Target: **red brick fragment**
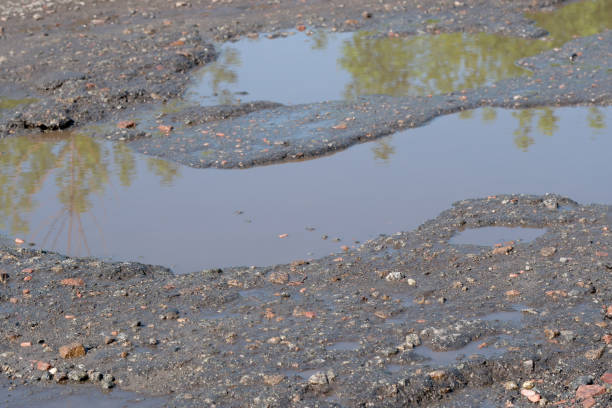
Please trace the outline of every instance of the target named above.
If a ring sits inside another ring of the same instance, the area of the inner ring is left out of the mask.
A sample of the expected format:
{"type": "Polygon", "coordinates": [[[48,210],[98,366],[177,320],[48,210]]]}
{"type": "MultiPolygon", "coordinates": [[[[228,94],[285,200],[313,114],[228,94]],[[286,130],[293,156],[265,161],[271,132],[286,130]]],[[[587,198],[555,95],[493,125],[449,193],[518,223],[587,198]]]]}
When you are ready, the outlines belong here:
{"type": "Polygon", "coordinates": [[[85,284],[84,280],[81,278],[65,278],[67,279],[63,279],[61,282],[62,285],[71,286],[84,286],[85,284]]]}

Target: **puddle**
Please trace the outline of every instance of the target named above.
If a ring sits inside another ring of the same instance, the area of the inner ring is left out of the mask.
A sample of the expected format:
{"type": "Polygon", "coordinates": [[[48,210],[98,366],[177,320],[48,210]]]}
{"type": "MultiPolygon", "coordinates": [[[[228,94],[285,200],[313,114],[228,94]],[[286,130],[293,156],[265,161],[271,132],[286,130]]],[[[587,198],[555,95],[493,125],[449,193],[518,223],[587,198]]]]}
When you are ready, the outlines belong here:
{"type": "Polygon", "coordinates": [[[599,0],[571,4],[553,12],[528,15],[551,34],[543,39],[525,39],[480,33],[474,34],[455,33],[391,38],[366,32],[348,33],[329,33],[321,31],[311,34],[291,32],[286,38],[266,39],[245,39],[221,45],[220,58],[202,69],[197,75],[190,90],[190,99],[204,105],[230,104],[260,100],[265,100],[289,104],[296,104],[355,98],[362,95],[383,94],[397,96],[437,94],[484,86],[503,79],[529,74],[526,70],[516,65],[516,61],[559,46],[577,36],[594,34],[612,26],[612,3],[606,0],[599,0]]]}
{"type": "Polygon", "coordinates": [[[7,109],[14,109],[20,106],[21,105],[25,105],[33,103],[37,101],[37,99],[33,98],[12,99],[0,97],[0,110],[7,109]]]}
{"type": "Polygon", "coordinates": [[[144,397],[138,394],[117,390],[110,392],[103,392],[93,386],[82,386],[76,387],[56,385],[44,386],[31,386],[27,387],[21,386],[15,389],[10,389],[4,381],[0,385],[0,406],[7,408],[45,407],[50,408],[76,408],[86,406],[90,408],[117,408],[121,407],[154,408],[166,406],[166,399],[154,397],[144,397]]]}
{"type": "Polygon", "coordinates": [[[612,138],[609,131],[612,108],[576,108],[519,110],[483,109],[440,117],[427,126],[406,131],[315,160],[241,170],[193,169],[135,153],[124,145],[64,132],[0,140],[0,230],[13,239],[17,236],[42,247],[68,254],[137,261],[168,266],[180,274],[207,268],[243,265],[266,265],[319,257],[377,236],[414,228],[466,197],[484,197],[502,192],[541,194],[550,190],[582,202],[612,203],[612,189],[606,189],[612,169],[608,154],[612,149],[612,138]]]}
{"type": "Polygon", "coordinates": [[[414,352],[419,355],[431,359],[430,364],[437,365],[449,365],[459,361],[467,359],[474,355],[490,358],[496,357],[504,354],[506,350],[506,346],[502,346],[498,343],[505,341],[500,339],[506,339],[508,336],[500,336],[491,338],[478,340],[470,343],[464,347],[456,350],[437,352],[432,350],[425,346],[421,346],[414,349],[414,352]],[[480,348],[483,343],[485,346],[480,348]]]}
{"type": "Polygon", "coordinates": [[[357,341],[345,341],[341,342],[337,342],[325,347],[328,351],[349,352],[357,351],[361,346],[361,344],[357,341]]]}
{"type": "Polygon", "coordinates": [[[4,97],[0,96],[0,119],[6,119],[5,117],[6,115],[8,119],[8,112],[15,109],[20,107],[24,107],[29,104],[37,102],[37,99],[33,98],[18,98],[4,97]]]}
{"type": "Polygon", "coordinates": [[[513,241],[516,243],[528,243],[541,236],[546,232],[546,229],[517,227],[483,227],[481,228],[467,229],[458,233],[451,238],[449,244],[462,245],[493,246],[496,244],[502,244],[506,242],[513,241]]]}
{"type": "Polygon", "coordinates": [[[547,30],[550,34],[551,42],[550,46],[558,47],[571,40],[577,37],[587,36],[596,34],[612,27],[612,3],[608,0],[585,0],[587,1],[574,2],[552,12],[534,13],[527,14],[527,17],[535,21],[541,27],[547,30]]]}
{"type": "Polygon", "coordinates": [[[257,304],[266,303],[281,299],[281,296],[274,296],[274,291],[270,290],[262,289],[248,289],[246,290],[239,291],[240,296],[249,303],[255,303],[257,304]]]}
{"type": "Polygon", "coordinates": [[[399,364],[387,364],[385,367],[386,370],[391,373],[396,373],[406,368],[406,367],[399,364]]]}
{"type": "Polygon", "coordinates": [[[514,324],[518,324],[521,322],[523,315],[523,310],[529,309],[524,306],[519,304],[517,305],[512,305],[513,311],[504,311],[491,313],[481,317],[476,318],[485,321],[495,322],[495,321],[512,323],[514,324]]]}

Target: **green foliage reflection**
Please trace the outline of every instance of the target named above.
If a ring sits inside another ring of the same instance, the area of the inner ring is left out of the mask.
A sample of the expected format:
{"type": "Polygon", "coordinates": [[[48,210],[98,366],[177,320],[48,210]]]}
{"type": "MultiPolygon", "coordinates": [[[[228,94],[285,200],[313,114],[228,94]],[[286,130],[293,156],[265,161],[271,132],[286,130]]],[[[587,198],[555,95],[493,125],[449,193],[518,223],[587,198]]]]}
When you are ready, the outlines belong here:
{"type": "Polygon", "coordinates": [[[25,105],[33,103],[37,101],[37,99],[33,98],[16,99],[0,98],[0,109],[13,109],[19,106],[20,105],[25,105]]]}
{"type": "Polygon", "coordinates": [[[560,46],[576,37],[581,37],[596,34],[606,29],[612,28],[612,1],[608,0],[588,0],[569,4],[553,12],[547,13],[536,13],[526,15],[538,23],[538,25],[548,31],[551,40],[550,47],[556,47],[560,46]]]}
{"type": "Polygon", "coordinates": [[[241,63],[239,51],[233,48],[226,48],[218,60],[206,65],[202,71],[203,77],[210,77],[209,81],[214,95],[216,96],[219,105],[229,105],[236,102],[230,90],[224,88],[224,84],[233,84],[237,82],[238,78],[237,73],[231,68],[240,66],[241,63]]]}
{"type": "Polygon", "coordinates": [[[361,95],[382,94],[397,96],[435,94],[479,87],[506,78],[518,76],[527,72],[515,65],[515,61],[527,55],[534,55],[546,49],[548,44],[539,40],[528,40],[491,35],[482,33],[470,35],[456,33],[404,38],[377,38],[364,33],[356,33],[351,40],[345,42],[342,56],[339,61],[340,65],[352,74],[352,80],[345,89],[345,97],[349,100],[361,95]]]}
{"type": "MultiPolygon", "coordinates": [[[[92,217],[93,194],[101,195],[111,183],[112,175],[116,176],[122,186],[129,187],[136,176],[137,157],[126,145],[118,143],[114,144],[104,143],[85,135],[74,133],[56,132],[33,137],[13,137],[0,140],[0,229],[11,234],[37,235],[41,230],[47,230],[41,238],[43,246],[47,243],[54,245],[61,234],[68,233],[68,253],[74,238],[78,246],[87,248],[87,242],[82,224],[81,215],[87,213],[92,217]],[[50,218],[32,231],[28,219],[30,214],[40,205],[52,206],[40,200],[50,200],[48,196],[35,196],[44,188],[47,192],[53,180],[53,193],[60,204],[60,211],[55,214],[48,214],[50,218]]],[[[161,180],[161,184],[171,184],[180,174],[177,165],[160,160],[151,165],[151,160],[146,164],[161,180]]]]}
{"type": "Polygon", "coordinates": [[[594,34],[612,26],[612,2],[608,0],[599,0],[574,3],[553,12],[528,15],[551,34],[543,39],[525,39],[486,34],[469,34],[455,33],[402,38],[380,38],[361,31],[344,43],[339,64],[352,75],[352,80],[345,89],[345,97],[349,100],[361,95],[380,94],[396,96],[436,94],[483,86],[507,78],[523,75],[528,72],[514,64],[518,60],[557,47],[576,37],[594,34]]]}

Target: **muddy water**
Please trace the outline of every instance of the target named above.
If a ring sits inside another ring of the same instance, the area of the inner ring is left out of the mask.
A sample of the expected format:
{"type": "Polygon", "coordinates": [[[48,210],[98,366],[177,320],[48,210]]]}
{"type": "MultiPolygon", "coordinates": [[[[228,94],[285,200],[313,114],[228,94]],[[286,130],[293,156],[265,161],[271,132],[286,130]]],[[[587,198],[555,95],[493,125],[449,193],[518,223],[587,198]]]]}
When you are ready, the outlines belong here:
{"type": "Polygon", "coordinates": [[[598,0],[571,4],[553,12],[528,15],[550,34],[542,39],[523,39],[479,33],[475,34],[457,33],[396,38],[364,32],[350,33],[284,33],[288,36],[274,39],[246,39],[222,45],[220,58],[200,71],[191,89],[191,99],[205,105],[228,104],[258,100],[265,100],[289,104],[295,104],[355,98],[362,95],[383,94],[397,96],[437,94],[489,85],[496,81],[530,73],[515,64],[518,59],[534,55],[561,45],[577,36],[590,35],[612,27],[612,1],[598,0]]]}
{"type": "Polygon", "coordinates": [[[612,170],[609,154],[612,149],[610,132],[612,108],[553,108],[516,111],[485,109],[442,117],[421,128],[413,129],[316,160],[242,170],[197,170],[136,154],[121,144],[114,144],[75,134],[48,134],[37,137],[8,138],[0,141],[0,229],[12,239],[19,237],[43,247],[74,255],[91,255],[119,260],[133,260],[170,266],[179,274],[204,268],[237,265],[266,265],[322,256],[384,233],[412,229],[464,197],[481,197],[503,192],[532,193],[556,192],[583,202],[612,203],[612,190],[607,188],[612,170]]]}

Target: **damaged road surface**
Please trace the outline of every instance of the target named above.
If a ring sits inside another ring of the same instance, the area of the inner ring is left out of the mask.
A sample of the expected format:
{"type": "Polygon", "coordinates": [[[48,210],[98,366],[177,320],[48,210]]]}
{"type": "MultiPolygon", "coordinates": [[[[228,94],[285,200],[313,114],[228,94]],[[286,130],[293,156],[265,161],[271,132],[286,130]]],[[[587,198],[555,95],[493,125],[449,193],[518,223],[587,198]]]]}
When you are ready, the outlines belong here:
{"type": "Polygon", "coordinates": [[[531,398],[551,403],[580,400],[580,386],[595,390],[594,401],[602,407],[609,403],[612,301],[610,284],[612,207],[599,205],[579,205],[565,197],[510,195],[462,201],[412,232],[381,236],[341,255],[271,267],[215,269],[176,277],[168,269],[132,263],[110,263],[89,259],[74,259],[42,251],[4,246],[0,255],[3,280],[0,327],[4,337],[0,351],[1,370],[16,382],[37,388],[53,382],[87,382],[160,396],[168,406],[422,406],[452,400],[454,395],[486,389],[486,397],[497,407],[508,401],[524,407],[531,398]],[[545,228],[533,241],[505,241],[493,246],[448,243],[457,233],[491,226],[545,228]]]}
{"type": "Polygon", "coordinates": [[[0,5],[0,232],[0,406],[69,405],[159,407],[519,407],[542,406],[603,408],[612,405],[612,218],[608,121],[612,89],[612,3],[608,0],[428,1],[256,2],[246,0],[188,1],[16,0],[0,5]]]}

